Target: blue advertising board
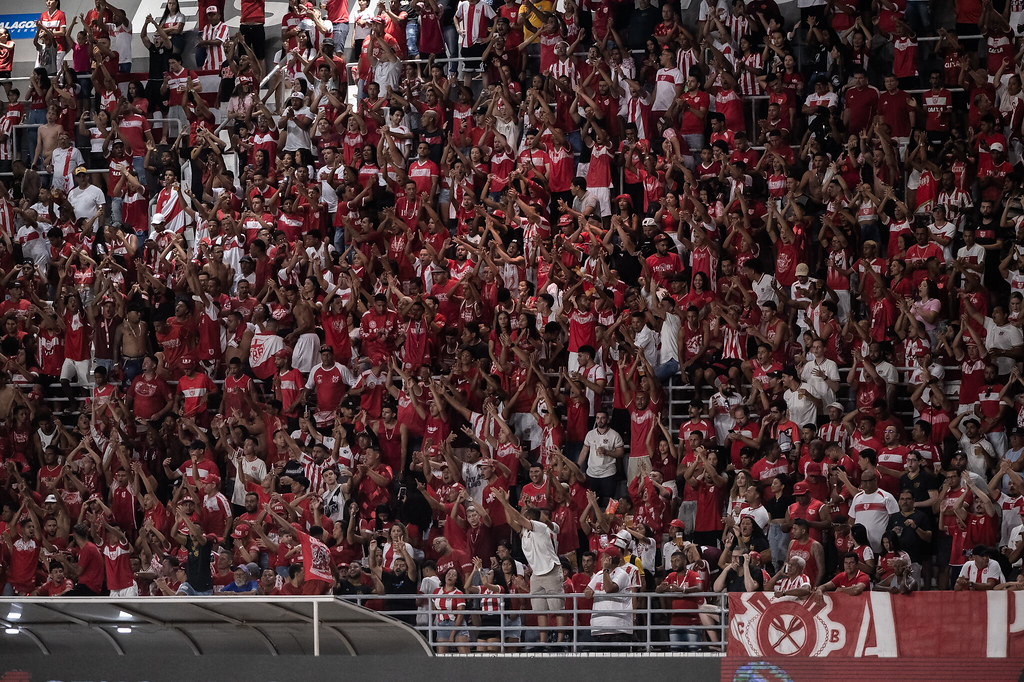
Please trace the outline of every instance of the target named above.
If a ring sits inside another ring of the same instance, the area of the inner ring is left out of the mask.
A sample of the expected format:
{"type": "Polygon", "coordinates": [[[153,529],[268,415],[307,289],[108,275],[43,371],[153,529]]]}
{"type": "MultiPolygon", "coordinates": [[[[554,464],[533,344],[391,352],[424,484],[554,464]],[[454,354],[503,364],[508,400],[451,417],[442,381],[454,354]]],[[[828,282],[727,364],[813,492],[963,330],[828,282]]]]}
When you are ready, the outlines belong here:
{"type": "Polygon", "coordinates": [[[6,14],[0,15],[0,27],[6,28],[9,32],[12,39],[31,39],[35,35],[36,27],[36,22],[40,17],[39,13],[29,13],[27,14],[6,14]]]}

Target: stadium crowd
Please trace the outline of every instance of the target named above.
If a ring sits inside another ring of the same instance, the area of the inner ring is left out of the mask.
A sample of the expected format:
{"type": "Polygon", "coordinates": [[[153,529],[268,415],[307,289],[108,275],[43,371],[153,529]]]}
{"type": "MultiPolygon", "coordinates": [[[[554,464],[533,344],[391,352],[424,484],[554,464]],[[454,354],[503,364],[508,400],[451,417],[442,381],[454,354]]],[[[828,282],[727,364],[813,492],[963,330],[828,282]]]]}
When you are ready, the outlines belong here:
{"type": "MultiPolygon", "coordinates": [[[[409,600],[377,604],[391,610],[432,603],[440,643],[462,650],[567,625],[566,594],[582,594],[577,622],[597,641],[628,642],[634,626],[630,593],[656,591],[673,611],[671,642],[713,640],[716,615],[695,593],[763,590],[801,599],[824,592],[1020,589],[1024,505],[1024,233],[1020,1],[800,0],[784,15],[773,0],[709,0],[685,11],[668,1],[458,0],[291,2],[279,26],[266,27],[264,0],[242,0],[237,32],[225,23],[223,0],[200,0],[197,17],[184,17],[174,0],[141,26],[105,0],[78,18],[46,0],[34,42],[38,55],[31,79],[5,79],[0,124],[0,584],[5,595],[399,594],[409,600]],[[148,51],[148,73],[130,75],[134,34],[148,51]]],[[[0,28],[0,77],[11,75],[15,43],[0,28]]]]}

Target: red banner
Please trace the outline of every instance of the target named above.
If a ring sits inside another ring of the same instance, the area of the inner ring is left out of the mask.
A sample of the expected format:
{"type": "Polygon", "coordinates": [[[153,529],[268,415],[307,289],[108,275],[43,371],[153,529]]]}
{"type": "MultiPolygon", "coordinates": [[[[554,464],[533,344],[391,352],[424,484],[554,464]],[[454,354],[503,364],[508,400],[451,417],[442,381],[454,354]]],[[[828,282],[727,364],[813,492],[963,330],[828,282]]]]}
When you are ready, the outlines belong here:
{"type": "Polygon", "coordinates": [[[826,594],[823,599],[776,598],[770,593],[734,593],[729,595],[730,632],[727,653],[731,657],[780,658],[806,657],[879,658],[1024,658],[1024,596],[1018,599],[1018,592],[924,592],[904,596],[872,591],[861,595],[826,594]]]}

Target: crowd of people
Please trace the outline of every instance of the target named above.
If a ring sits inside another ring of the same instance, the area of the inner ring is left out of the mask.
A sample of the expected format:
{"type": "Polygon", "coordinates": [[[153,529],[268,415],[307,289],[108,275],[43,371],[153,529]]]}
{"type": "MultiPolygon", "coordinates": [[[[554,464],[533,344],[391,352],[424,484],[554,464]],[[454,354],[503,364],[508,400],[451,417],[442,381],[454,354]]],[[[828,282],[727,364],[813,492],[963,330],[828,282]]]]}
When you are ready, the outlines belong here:
{"type": "MultiPolygon", "coordinates": [[[[267,27],[264,0],[242,0],[238,31],[226,26],[223,1],[200,0],[197,17],[184,17],[175,0],[141,26],[106,0],[70,21],[56,0],[45,0],[34,43],[38,56],[30,78],[4,80],[0,126],[0,584],[5,595],[401,594],[380,609],[428,608],[443,648],[493,647],[500,639],[568,642],[573,626],[597,642],[628,643],[638,620],[633,593],[655,592],[677,646],[714,645],[719,615],[701,593],[762,590],[798,600],[836,592],[1020,589],[1024,496],[1024,208],[1020,188],[1023,123],[1019,3],[800,0],[784,14],[773,0],[706,1],[682,14],[675,3],[526,0],[333,0],[320,7],[291,0],[279,27],[267,27]],[[130,74],[135,33],[148,53],[148,73],[130,74]],[[566,599],[593,612],[569,616],[566,599]]],[[[0,28],[0,76],[11,75],[14,44],[0,28]]]]}

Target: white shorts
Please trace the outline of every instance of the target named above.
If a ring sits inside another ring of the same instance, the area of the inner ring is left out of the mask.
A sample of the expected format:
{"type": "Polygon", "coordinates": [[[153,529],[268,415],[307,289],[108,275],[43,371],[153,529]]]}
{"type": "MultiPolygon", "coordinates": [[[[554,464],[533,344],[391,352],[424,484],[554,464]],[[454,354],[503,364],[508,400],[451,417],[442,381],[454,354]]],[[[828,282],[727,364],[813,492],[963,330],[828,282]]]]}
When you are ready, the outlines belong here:
{"type": "Polygon", "coordinates": [[[652,471],[651,455],[643,455],[641,456],[630,456],[627,463],[627,484],[631,483],[637,477],[652,471]]]}
{"type": "Polygon", "coordinates": [[[610,188],[606,187],[596,187],[594,188],[588,188],[592,195],[593,195],[598,199],[600,210],[600,218],[611,217],[610,188]]]}
{"type": "Polygon", "coordinates": [[[851,295],[849,290],[837,290],[836,292],[838,300],[837,311],[837,316],[840,323],[845,324],[849,317],[851,306],[851,295]]]}
{"type": "Polygon", "coordinates": [[[134,583],[130,586],[119,590],[111,590],[109,596],[114,597],[139,597],[138,587],[136,583],[134,583]]]}
{"type": "Polygon", "coordinates": [[[570,352],[568,359],[568,372],[571,373],[577,371],[579,368],[578,352],[570,352]]]}
{"type": "Polygon", "coordinates": [[[292,364],[293,368],[297,369],[305,375],[308,375],[319,362],[318,357],[319,353],[320,339],[316,334],[311,332],[303,334],[297,339],[292,356],[292,364]]]}
{"type": "Polygon", "coordinates": [[[523,444],[527,444],[533,449],[539,448],[543,437],[543,432],[536,420],[530,413],[513,413],[509,425],[512,427],[513,431],[523,444]]]}
{"type": "Polygon", "coordinates": [[[66,380],[86,384],[91,382],[90,369],[90,360],[86,360],[76,361],[66,358],[62,366],[60,377],[62,381],[66,380]]]}

